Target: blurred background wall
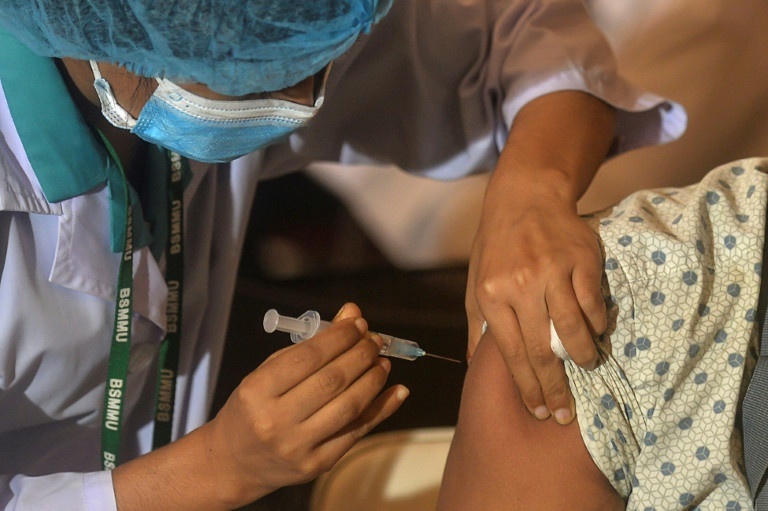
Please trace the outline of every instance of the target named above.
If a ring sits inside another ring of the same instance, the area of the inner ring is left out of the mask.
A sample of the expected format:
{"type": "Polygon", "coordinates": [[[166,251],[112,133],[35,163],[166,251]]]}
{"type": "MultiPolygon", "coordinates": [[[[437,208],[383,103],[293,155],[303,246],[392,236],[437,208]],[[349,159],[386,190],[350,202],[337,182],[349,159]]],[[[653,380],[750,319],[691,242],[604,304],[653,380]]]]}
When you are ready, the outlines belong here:
{"type": "Polygon", "coordinates": [[[606,163],[580,203],[584,211],[606,207],[636,189],[689,184],[698,180],[711,168],[738,158],[768,155],[768,31],[768,4],[761,0],[590,0],[594,17],[608,36],[616,52],[620,68],[624,75],[637,84],[682,103],[689,113],[688,132],[679,140],[667,145],[630,152],[606,163]]]}

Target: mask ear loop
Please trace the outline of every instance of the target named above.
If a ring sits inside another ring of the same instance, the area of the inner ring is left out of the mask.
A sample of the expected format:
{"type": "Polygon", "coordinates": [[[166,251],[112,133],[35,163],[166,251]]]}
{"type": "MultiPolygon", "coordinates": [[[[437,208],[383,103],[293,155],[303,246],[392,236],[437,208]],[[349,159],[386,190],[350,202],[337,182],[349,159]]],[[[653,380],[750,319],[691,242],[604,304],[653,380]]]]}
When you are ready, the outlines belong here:
{"type": "Polygon", "coordinates": [[[129,112],[119,105],[109,84],[101,75],[98,65],[94,60],[89,60],[94,77],[94,81],[93,85],[99,98],[102,113],[108,122],[114,126],[121,129],[131,130],[136,125],[137,120],[131,116],[129,112]]]}
{"type": "Polygon", "coordinates": [[[322,74],[321,79],[319,86],[315,87],[315,98],[314,107],[319,108],[323,105],[325,96],[326,85],[334,61],[330,61],[320,73],[322,74]]]}

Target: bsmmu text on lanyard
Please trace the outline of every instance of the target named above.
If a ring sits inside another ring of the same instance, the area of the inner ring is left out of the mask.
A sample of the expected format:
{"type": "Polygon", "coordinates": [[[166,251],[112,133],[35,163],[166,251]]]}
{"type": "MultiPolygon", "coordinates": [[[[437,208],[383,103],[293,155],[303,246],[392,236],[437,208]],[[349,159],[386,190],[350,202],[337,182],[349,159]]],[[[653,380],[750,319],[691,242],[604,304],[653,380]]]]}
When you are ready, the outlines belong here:
{"type": "MultiPolygon", "coordinates": [[[[169,225],[166,249],[166,273],[165,277],[168,293],[166,312],[166,334],[161,344],[158,364],[159,370],[155,401],[153,450],[170,442],[172,428],[181,331],[183,278],[183,177],[189,162],[176,153],[167,150],[166,155],[168,173],[167,217],[169,225]]],[[[132,332],[133,294],[132,242],[133,228],[129,188],[125,173],[111,145],[102,137],[121,174],[126,207],[124,245],[120,262],[115,302],[115,315],[108,364],[102,422],[102,467],[106,470],[114,469],[118,465],[121,440],[127,376],[129,364],[132,332]]]]}

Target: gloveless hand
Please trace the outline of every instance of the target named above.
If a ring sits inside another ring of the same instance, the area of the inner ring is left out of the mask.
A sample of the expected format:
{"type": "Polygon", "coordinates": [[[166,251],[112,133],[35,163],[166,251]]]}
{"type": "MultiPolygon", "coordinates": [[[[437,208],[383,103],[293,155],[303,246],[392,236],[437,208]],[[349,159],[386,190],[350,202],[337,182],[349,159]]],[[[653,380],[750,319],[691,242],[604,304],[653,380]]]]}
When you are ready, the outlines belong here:
{"type": "Polygon", "coordinates": [[[532,414],[541,419],[554,415],[558,423],[569,423],[574,417],[572,399],[562,362],[550,351],[550,317],[566,349],[575,362],[584,368],[592,368],[598,359],[592,336],[605,328],[605,308],[600,291],[602,267],[600,248],[594,233],[576,214],[574,204],[552,192],[551,185],[557,182],[557,174],[530,176],[524,184],[509,184],[517,193],[507,195],[499,186],[487,195],[482,220],[473,246],[466,300],[469,322],[469,357],[480,340],[483,320],[487,322],[514,378],[521,397],[532,414]]]}
{"type": "Polygon", "coordinates": [[[384,386],[391,366],[389,360],[378,356],[380,346],[367,331],[367,325],[356,306],[348,303],[334,320],[335,324],[308,340],[277,352],[243,380],[214,420],[208,424],[208,454],[226,489],[243,503],[251,501],[279,487],[305,482],[328,470],[363,436],[398,408],[408,394],[406,387],[394,386],[379,394],[384,386]]]}
{"type": "Polygon", "coordinates": [[[482,323],[486,321],[511,372],[523,402],[536,417],[544,419],[552,415],[562,424],[573,421],[575,411],[563,364],[550,350],[550,317],[565,348],[576,363],[585,368],[593,367],[598,359],[591,335],[604,331],[607,321],[600,289],[602,261],[597,237],[576,214],[576,202],[588,186],[608,151],[614,134],[615,112],[611,106],[588,94],[578,91],[560,91],[543,95],[526,104],[516,115],[507,140],[486,191],[480,223],[471,254],[466,300],[469,333],[468,359],[482,336],[482,323]]]}

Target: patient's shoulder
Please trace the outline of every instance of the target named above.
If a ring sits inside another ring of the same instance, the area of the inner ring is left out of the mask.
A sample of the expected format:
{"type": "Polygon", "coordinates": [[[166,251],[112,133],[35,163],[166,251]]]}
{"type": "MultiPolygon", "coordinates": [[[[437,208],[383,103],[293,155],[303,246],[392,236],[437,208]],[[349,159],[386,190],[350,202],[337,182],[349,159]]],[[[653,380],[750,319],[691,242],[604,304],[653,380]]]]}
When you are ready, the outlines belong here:
{"type": "Polygon", "coordinates": [[[512,379],[494,342],[486,336],[479,346],[466,377],[457,429],[451,449],[441,492],[440,510],[492,510],[497,509],[552,510],[625,509],[622,500],[592,460],[584,445],[577,422],[562,427],[552,419],[540,422],[528,412],[518,394],[512,379]]]}

